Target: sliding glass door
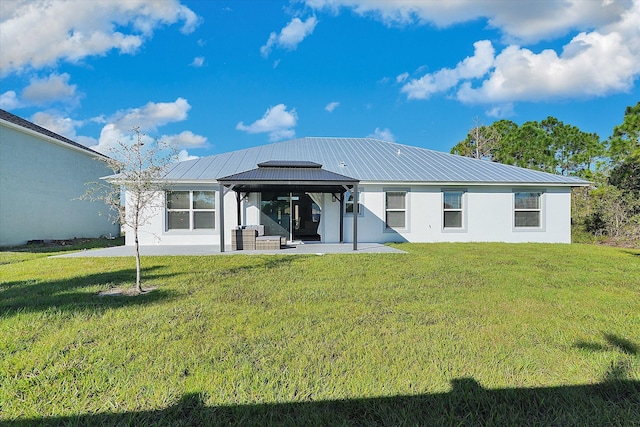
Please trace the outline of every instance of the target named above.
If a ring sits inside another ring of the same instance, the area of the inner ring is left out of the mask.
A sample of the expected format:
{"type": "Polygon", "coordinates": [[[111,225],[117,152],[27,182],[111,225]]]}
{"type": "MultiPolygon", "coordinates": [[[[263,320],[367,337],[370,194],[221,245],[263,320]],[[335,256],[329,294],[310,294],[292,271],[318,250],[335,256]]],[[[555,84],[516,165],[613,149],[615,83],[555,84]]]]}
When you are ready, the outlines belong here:
{"type": "Polygon", "coordinates": [[[318,227],[321,217],[321,209],[319,205],[315,203],[309,195],[305,193],[261,192],[261,223],[265,229],[265,235],[279,235],[291,240],[321,240],[318,231],[318,227]]]}

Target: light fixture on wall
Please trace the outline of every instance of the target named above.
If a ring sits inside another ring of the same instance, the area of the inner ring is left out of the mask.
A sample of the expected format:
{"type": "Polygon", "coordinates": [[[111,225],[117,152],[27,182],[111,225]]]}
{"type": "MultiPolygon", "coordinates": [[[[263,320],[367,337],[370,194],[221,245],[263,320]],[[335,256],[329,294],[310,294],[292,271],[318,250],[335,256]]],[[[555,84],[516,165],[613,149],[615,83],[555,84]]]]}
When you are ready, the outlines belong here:
{"type": "Polygon", "coordinates": [[[336,195],[334,194],[332,194],[332,202],[337,202],[337,200],[338,200],[336,195]]]}

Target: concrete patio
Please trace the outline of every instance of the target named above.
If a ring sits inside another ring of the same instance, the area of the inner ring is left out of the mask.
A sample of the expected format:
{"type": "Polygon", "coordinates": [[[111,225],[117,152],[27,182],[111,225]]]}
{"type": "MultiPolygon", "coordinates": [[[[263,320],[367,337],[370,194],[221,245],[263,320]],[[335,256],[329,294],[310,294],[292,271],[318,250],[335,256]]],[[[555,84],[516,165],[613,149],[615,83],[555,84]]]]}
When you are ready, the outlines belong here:
{"type": "MultiPolygon", "coordinates": [[[[263,255],[267,254],[280,255],[290,255],[313,254],[318,255],[342,253],[347,254],[372,253],[407,253],[398,249],[378,243],[358,243],[358,249],[354,252],[352,243],[332,244],[309,242],[296,242],[278,250],[248,250],[232,251],[230,246],[225,246],[225,252],[220,252],[218,245],[156,245],[140,246],[140,252],[142,256],[203,256],[216,255],[220,256],[237,255],[263,255]]],[[[119,246],[115,247],[94,249],[54,256],[52,257],[113,257],[134,256],[134,250],[133,246],[119,246]]]]}

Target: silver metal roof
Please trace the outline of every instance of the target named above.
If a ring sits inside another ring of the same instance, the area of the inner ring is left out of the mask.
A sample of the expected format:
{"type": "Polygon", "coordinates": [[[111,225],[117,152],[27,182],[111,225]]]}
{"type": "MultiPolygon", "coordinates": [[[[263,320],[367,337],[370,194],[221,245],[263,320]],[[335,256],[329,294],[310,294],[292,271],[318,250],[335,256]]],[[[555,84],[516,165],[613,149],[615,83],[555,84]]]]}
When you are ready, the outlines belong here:
{"type": "Polygon", "coordinates": [[[589,182],[579,178],[563,176],[449,154],[422,148],[369,138],[330,138],[308,137],[260,146],[177,163],[170,169],[166,178],[173,181],[214,181],[220,178],[255,169],[259,163],[271,161],[301,161],[321,164],[323,169],[342,175],[354,178],[362,182],[399,182],[443,183],[538,184],[576,186],[585,185],[589,182]]]}
{"type": "Polygon", "coordinates": [[[244,181],[261,182],[293,181],[316,182],[346,182],[350,183],[357,182],[355,179],[316,167],[310,168],[292,167],[294,168],[272,167],[260,167],[252,170],[231,175],[227,177],[219,178],[220,182],[240,182],[244,181]]]}

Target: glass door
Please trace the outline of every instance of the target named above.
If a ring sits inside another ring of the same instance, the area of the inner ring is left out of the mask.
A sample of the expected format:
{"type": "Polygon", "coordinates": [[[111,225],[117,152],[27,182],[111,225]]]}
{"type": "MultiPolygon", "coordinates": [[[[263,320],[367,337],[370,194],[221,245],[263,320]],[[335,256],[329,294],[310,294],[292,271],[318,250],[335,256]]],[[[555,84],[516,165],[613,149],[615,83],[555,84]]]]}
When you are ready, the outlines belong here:
{"type": "Polygon", "coordinates": [[[261,223],[265,229],[265,235],[279,235],[291,241],[296,240],[319,241],[318,227],[321,217],[321,210],[319,205],[315,203],[309,195],[305,193],[261,192],[261,223]]]}
{"type": "Polygon", "coordinates": [[[264,225],[264,231],[265,235],[279,235],[289,240],[292,240],[291,229],[292,231],[291,216],[291,193],[269,192],[261,192],[261,211],[260,215],[261,219],[261,224],[264,225]]]}
{"type": "Polygon", "coordinates": [[[295,240],[312,241],[320,241],[320,236],[318,233],[318,227],[320,222],[321,214],[320,206],[314,202],[308,194],[304,193],[294,194],[293,205],[293,236],[295,240]]]}

